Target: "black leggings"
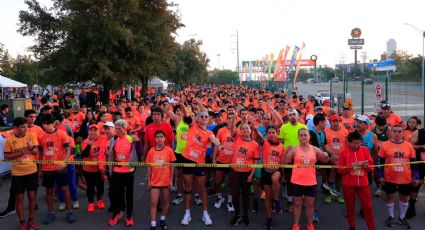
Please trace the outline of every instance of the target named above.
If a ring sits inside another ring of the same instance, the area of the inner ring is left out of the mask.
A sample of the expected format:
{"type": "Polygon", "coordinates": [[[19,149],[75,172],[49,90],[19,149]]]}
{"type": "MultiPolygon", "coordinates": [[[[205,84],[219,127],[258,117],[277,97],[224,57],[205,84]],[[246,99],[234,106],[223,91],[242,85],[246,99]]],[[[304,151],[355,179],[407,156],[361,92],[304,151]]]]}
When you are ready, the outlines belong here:
{"type": "Polygon", "coordinates": [[[83,174],[85,178],[87,187],[86,191],[89,204],[90,203],[94,203],[94,199],[95,189],[96,187],[97,195],[97,200],[101,200],[103,198],[104,190],[104,180],[103,180],[101,172],[91,172],[83,171],[83,174]]]}
{"type": "Polygon", "coordinates": [[[249,201],[250,193],[250,189],[251,183],[248,183],[247,180],[251,172],[237,172],[232,169],[231,169],[228,176],[229,183],[231,187],[232,194],[234,207],[235,207],[235,214],[240,214],[240,194],[242,194],[243,210],[243,216],[246,217],[248,216],[249,201]]]}
{"type": "Polygon", "coordinates": [[[134,178],[134,172],[126,173],[119,173],[113,172],[110,181],[111,208],[114,216],[118,214],[118,213],[126,208],[126,215],[131,217],[133,209],[133,200],[134,178]]]}

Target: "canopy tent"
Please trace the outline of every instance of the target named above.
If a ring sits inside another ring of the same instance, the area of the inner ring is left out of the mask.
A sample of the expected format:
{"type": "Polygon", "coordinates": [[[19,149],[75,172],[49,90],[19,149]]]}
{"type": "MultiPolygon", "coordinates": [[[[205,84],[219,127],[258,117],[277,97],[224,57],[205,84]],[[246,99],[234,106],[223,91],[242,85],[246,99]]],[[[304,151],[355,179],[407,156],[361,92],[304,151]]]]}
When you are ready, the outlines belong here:
{"type": "Polygon", "coordinates": [[[22,88],[27,87],[27,84],[22,83],[0,75],[0,87],[2,92],[1,93],[1,98],[3,98],[4,90],[3,88],[22,88]]]}
{"type": "Polygon", "coordinates": [[[148,87],[154,88],[158,88],[165,89],[168,87],[168,83],[165,81],[160,80],[158,77],[155,77],[151,79],[148,83],[148,87]]]}

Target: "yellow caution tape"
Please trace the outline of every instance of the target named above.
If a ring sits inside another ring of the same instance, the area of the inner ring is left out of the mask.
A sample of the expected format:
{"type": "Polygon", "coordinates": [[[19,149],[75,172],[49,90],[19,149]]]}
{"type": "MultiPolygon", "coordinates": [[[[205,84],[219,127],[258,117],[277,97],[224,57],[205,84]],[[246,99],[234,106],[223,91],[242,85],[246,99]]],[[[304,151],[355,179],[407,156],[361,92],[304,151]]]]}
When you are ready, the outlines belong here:
{"type": "MultiPolygon", "coordinates": [[[[178,167],[191,167],[214,168],[277,168],[316,168],[320,169],[343,168],[352,168],[352,166],[323,165],[305,165],[283,164],[215,164],[181,163],[156,163],[134,162],[113,162],[109,161],[105,162],[95,161],[68,161],[46,160],[0,160],[0,163],[25,163],[48,164],[63,164],[86,165],[99,165],[118,166],[141,167],[165,167],[169,166],[178,167]]],[[[396,166],[418,164],[425,164],[425,161],[413,161],[415,162],[410,162],[394,163],[378,165],[370,165],[369,168],[387,167],[396,166]]]]}

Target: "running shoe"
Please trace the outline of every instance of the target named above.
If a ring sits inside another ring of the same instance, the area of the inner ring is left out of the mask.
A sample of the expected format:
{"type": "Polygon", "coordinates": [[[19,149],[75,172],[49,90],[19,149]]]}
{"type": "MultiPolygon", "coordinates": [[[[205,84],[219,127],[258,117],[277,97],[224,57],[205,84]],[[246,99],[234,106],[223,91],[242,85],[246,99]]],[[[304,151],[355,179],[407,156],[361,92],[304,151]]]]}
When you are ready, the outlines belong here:
{"type": "Polygon", "coordinates": [[[134,225],[134,221],[132,217],[131,216],[127,216],[125,221],[125,225],[128,226],[133,226],[134,225]]]}
{"type": "Polygon", "coordinates": [[[73,209],[78,209],[80,205],[79,206],[79,201],[77,200],[78,201],[74,201],[73,204],[73,209]]]}
{"type": "Polygon", "coordinates": [[[330,196],[326,196],[324,199],[324,203],[327,204],[331,204],[332,202],[332,200],[330,196]]]}
{"type": "Polygon", "coordinates": [[[8,216],[16,213],[16,211],[17,210],[13,209],[12,210],[7,208],[7,209],[0,213],[0,218],[4,218],[8,216]]]}
{"type": "Polygon", "coordinates": [[[119,212],[119,213],[111,218],[108,223],[110,226],[116,225],[118,221],[123,215],[122,211],[119,212]]]}
{"type": "Polygon", "coordinates": [[[228,212],[235,212],[235,210],[232,202],[227,202],[227,206],[228,212]]]}
{"type": "Polygon", "coordinates": [[[177,205],[184,201],[183,197],[181,196],[183,195],[177,195],[175,199],[172,201],[173,205],[177,205]]]}
{"type": "Polygon", "coordinates": [[[397,223],[402,226],[402,227],[407,229],[411,229],[411,227],[407,220],[406,219],[405,217],[404,219],[398,218],[397,223]]]}
{"type": "Polygon", "coordinates": [[[26,222],[22,222],[21,224],[20,222],[20,225],[19,229],[22,230],[27,230],[28,228],[28,226],[26,222]]]}
{"type": "Polygon", "coordinates": [[[272,229],[272,218],[267,218],[267,219],[264,225],[263,224],[264,229],[272,229]]]}
{"type": "Polygon", "coordinates": [[[187,226],[191,220],[191,216],[190,213],[188,213],[186,212],[182,220],[181,221],[181,225],[187,226]]]}
{"type": "Polygon", "coordinates": [[[339,196],[339,193],[336,188],[335,184],[333,184],[329,186],[329,191],[332,196],[339,196]]]}
{"type": "Polygon", "coordinates": [[[307,230],[315,230],[315,228],[313,224],[307,224],[306,229],[307,230]]]}
{"type": "Polygon", "coordinates": [[[167,229],[167,225],[165,221],[166,220],[160,220],[159,224],[159,228],[162,230],[163,230],[167,229]]]}
{"type": "Polygon", "coordinates": [[[298,224],[293,224],[292,230],[300,230],[300,225],[298,224]]]}
{"type": "Polygon", "coordinates": [[[76,221],[76,217],[74,213],[72,211],[68,211],[70,212],[67,212],[66,217],[66,221],[69,223],[74,223],[76,221]]]}
{"type": "Polygon", "coordinates": [[[385,220],[385,224],[387,227],[391,227],[395,226],[396,221],[395,220],[393,217],[389,217],[385,220]]]}
{"type": "Polygon", "coordinates": [[[314,210],[313,217],[313,222],[314,222],[318,223],[320,221],[319,214],[317,210],[314,210]]]}
{"type": "Polygon", "coordinates": [[[52,223],[53,221],[54,223],[55,218],[55,214],[53,212],[49,212],[44,220],[43,224],[47,225],[52,223]]]}
{"type": "Polygon", "coordinates": [[[258,199],[257,197],[255,200],[254,198],[252,212],[254,213],[258,213],[259,212],[259,208],[258,199]]]}
{"type": "Polygon", "coordinates": [[[210,215],[208,213],[204,213],[206,214],[203,214],[202,220],[206,226],[210,226],[212,225],[212,221],[210,215]]]}
{"type": "Polygon", "coordinates": [[[28,229],[31,230],[37,230],[39,229],[39,225],[33,220],[31,220],[27,222],[28,229]]]}
{"type": "Polygon", "coordinates": [[[242,220],[241,216],[237,214],[235,214],[230,223],[232,226],[237,226],[242,220]]]}
{"type": "Polygon", "coordinates": [[[97,203],[97,208],[102,209],[106,208],[105,207],[105,205],[103,201],[103,200],[98,200],[97,203]]]}
{"type": "Polygon", "coordinates": [[[214,207],[218,209],[221,208],[222,203],[226,202],[225,201],[225,200],[222,196],[221,198],[217,197],[216,202],[215,201],[214,207]]]}
{"type": "Polygon", "coordinates": [[[90,212],[94,212],[95,211],[95,207],[94,203],[89,203],[88,206],[87,211],[90,212]]]}
{"type": "Polygon", "coordinates": [[[342,204],[346,203],[345,202],[344,198],[342,196],[338,196],[336,200],[338,202],[336,203],[342,204]]]}
{"type": "Polygon", "coordinates": [[[321,187],[323,191],[328,191],[329,193],[330,189],[330,188],[327,182],[323,182],[321,186],[321,187]]]}
{"type": "Polygon", "coordinates": [[[62,203],[59,203],[58,210],[60,211],[64,211],[66,207],[66,204],[64,202],[60,202],[62,203]]]}

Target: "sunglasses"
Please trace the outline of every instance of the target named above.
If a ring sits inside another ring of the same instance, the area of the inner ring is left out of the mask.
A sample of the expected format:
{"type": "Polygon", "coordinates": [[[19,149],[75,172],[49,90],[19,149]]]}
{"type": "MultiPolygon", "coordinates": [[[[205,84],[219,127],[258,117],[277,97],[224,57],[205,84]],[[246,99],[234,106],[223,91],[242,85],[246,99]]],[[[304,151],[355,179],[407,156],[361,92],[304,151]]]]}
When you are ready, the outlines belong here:
{"type": "Polygon", "coordinates": [[[203,118],[209,118],[209,116],[207,115],[201,115],[198,117],[203,118]]]}

